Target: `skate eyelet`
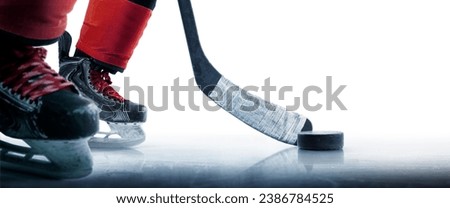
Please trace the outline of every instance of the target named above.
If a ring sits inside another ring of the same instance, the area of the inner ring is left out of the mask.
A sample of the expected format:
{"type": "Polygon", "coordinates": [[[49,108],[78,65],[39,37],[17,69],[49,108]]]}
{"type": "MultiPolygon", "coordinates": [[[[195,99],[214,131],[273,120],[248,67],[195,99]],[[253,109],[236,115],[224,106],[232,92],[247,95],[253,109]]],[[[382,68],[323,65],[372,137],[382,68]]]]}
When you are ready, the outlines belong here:
{"type": "Polygon", "coordinates": [[[18,98],[22,101],[26,103],[31,105],[32,104],[33,104],[32,100],[27,96],[23,96],[19,94],[18,98]]]}

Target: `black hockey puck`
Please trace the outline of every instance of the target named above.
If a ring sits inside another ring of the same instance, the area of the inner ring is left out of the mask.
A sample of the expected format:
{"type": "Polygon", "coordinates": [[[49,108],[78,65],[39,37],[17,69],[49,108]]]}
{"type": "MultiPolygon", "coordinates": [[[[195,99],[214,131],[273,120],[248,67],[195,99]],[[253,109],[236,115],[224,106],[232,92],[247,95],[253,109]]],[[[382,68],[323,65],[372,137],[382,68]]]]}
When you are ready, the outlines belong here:
{"type": "Polygon", "coordinates": [[[343,132],[335,131],[306,131],[298,134],[297,146],[301,149],[308,150],[339,150],[343,148],[344,144],[343,139],[344,141],[344,137],[343,132]]]}

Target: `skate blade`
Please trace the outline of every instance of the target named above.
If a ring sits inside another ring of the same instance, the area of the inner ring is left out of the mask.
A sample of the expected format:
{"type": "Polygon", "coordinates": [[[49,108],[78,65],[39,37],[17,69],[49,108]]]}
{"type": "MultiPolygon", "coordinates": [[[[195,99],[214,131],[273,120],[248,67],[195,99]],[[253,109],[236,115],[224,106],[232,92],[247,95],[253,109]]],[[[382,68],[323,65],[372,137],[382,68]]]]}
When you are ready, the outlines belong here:
{"type": "Polygon", "coordinates": [[[91,153],[87,142],[88,138],[72,140],[38,140],[24,139],[23,141],[31,147],[21,146],[2,141],[0,141],[0,165],[3,170],[3,168],[15,171],[57,179],[63,179],[80,178],[89,175],[92,171],[92,167],[93,165],[91,153]]]}
{"type": "Polygon", "coordinates": [[[123,123],[108,123],[108,124],[112,132],[99,132],[93,137],[89,141],[89,146],[92,148],[124,148],[128,147],[135,146],[144,142],[146,138],[145,133],[141,127],[140,123],[127,124],[123,123]]]}

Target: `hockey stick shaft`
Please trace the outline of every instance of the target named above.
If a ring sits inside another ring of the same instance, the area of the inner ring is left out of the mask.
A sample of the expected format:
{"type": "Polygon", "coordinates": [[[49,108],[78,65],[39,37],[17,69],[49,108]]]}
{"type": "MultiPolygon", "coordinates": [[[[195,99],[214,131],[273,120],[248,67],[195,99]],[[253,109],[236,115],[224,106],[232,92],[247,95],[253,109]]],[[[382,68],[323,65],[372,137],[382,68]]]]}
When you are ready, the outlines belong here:
{"type": "Polygon", "coordinates": [[[207,96],[222,108],[243,122],[257,130],[279,141],[289,144],[295,145],[297,141],[298,132],[312,130],[312,123],[305,117],[293,112],[286,111],[286,109],[277,105],[271,103],[249,93],[222,76],[212,65],[207,59],[201,46],[191,3],[191,0],[178,0],[179,6],[184,28],[195,78],[198,86],[203,92],[207,96]]]}

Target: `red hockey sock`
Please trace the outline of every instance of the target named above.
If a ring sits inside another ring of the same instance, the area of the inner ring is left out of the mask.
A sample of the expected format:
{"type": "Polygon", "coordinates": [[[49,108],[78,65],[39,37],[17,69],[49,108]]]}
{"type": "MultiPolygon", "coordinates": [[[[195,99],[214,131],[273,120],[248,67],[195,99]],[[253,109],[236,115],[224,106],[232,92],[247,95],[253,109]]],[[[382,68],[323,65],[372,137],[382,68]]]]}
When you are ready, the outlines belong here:
{"type": "Polygon", "coordinates": [[[36,40],[38,44],[42,40],[56,40],[64,32],[66,25],[67,14],[72,10],[75,0],[60,1],[56,0],[42,0],[38,1],[20,0],[2,0],[0,3],[0,30],[4,36],[13,37],[22,42],[34,42],[30,40],[36,40]],[[28,41],[20,40],[24,39],[28,41]]]}
{"type": "Polygon", "coordinates": [[[118,67],[120,72],[124,70],[143,32],[152,13],[152,10],[127,0],[90,0],[87,12],[77,45],[77,48],[88,55],[101,62],[118,67]]]}

